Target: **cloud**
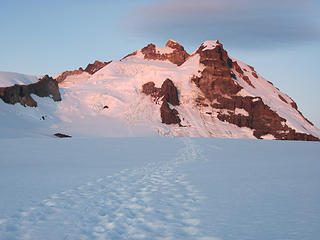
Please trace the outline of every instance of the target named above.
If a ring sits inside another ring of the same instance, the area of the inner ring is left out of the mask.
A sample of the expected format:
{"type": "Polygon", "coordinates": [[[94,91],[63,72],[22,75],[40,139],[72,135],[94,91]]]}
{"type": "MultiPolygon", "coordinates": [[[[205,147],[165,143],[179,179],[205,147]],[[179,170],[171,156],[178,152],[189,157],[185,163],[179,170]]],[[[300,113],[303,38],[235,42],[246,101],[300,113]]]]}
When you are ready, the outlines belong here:
{"type": "Polygon", "coordinates": [[[320,40],[320,22],[319,5],[315,2],[311,0],[299,1],[293,0],[198,0],[166,0],[155,3],[149,4],[130,13],[125,20],[130,34],[142,37],[161,39],[171,38],[182,39],[187,42],[202,41],[208,39],[217,39],[234,46],[267,48],[293,44],[300,42],[312,42],[320,40]]]}

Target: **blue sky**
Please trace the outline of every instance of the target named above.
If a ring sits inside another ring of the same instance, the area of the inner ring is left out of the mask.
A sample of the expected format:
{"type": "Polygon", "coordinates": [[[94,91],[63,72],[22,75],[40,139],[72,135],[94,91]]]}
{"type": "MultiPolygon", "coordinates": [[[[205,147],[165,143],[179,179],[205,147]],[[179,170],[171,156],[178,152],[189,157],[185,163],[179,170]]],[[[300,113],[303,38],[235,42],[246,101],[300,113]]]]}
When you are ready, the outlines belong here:
{"type": "Polygon", "coordinates": [[[137,0],[133,1],[127,0],[110,1],[106,0],[59,0],[53,1],[31,0],[0,0],[0,71],[10,71],[31,74],[46,74],[53,75],[59,72],[83,67],[97,59],[106,61],[120,58],[151,42],[161,46],[169,39],[174,39],[181,43],[189,52],[193,52],[203,41],[220,39],[230,55],[256,67],[257,71],[294,99],[304,114],[320,128],[320,112],[318,107],[320,87],[319,55],[320,51],[320,3],[316,0],[299,1],[295,0],[240,0],[137,0]]]}

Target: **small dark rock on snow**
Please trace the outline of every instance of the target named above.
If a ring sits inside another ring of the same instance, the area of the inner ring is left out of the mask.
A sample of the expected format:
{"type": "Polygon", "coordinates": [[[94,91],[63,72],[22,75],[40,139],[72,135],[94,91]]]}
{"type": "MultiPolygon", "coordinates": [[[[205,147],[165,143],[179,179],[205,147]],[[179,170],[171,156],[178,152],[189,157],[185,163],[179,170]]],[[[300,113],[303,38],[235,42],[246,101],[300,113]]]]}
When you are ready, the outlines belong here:
{"type": "Polygon", "coordinates": [[[53,135],[59,138],[71,138],[71,136],[64,134],[60,133],[57,133],[53,135]]]}

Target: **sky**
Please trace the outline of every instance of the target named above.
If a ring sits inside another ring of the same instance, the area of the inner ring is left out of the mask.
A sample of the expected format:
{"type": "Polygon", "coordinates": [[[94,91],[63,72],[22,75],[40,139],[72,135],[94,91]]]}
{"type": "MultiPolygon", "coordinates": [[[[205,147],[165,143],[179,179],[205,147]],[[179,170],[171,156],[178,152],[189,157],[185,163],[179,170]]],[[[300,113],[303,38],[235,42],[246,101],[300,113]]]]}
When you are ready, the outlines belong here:
{"type": "Polygon", "coordinates": [[[145,46],[149,43],[154,43],[159,46],[163,46],[169,38],[180,42],[190,54],[205,40],[220,40],[230,55],[254,66],[258,72],[295,100],[306,117],[320,127],[320,112],[319,108],[320,76],[319,60],[320,48],[320,0],[267,0],[133,0],[119,0],[115,1],[103,0],[57,0],[53,1],[33,0],[0,0],[0,71],[7,71],[38,75],[48,74],[53,75],[63,71],[76,69],[96,60],[106,61],[120,59],[130,53],[145,46]]]}

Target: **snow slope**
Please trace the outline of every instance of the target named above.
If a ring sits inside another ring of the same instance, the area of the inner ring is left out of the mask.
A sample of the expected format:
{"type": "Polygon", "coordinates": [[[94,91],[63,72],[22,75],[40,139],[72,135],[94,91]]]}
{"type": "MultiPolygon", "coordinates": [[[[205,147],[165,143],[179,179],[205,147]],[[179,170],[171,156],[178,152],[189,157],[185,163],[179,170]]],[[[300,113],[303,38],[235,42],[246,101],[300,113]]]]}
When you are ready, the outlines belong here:
{"type": "Polygon", "coordinates": [[[315,136],[319,136],[319,130],[313,126],[307,123],[306,121],[297,110],[290,106],[292,102],[293,104],[293,100],[287,95],[283,93],[264,78],[257,73],[258,77],[257,79],[251,74],[250,67],[246,64],[234,58],[231,59],[237,62],[241,68],[245,70],[244,75],[248,77],[250,81],[256,88],[251,87],[241,78],[237,72],[235,74],[238,76],[237,81],[244,89],[240,91],[242,96],[248,96],[261,97],[264,103],[265,103],[281,117],[286,118],[288,126],[300,132],[308,132],[315,136]],[[286,102],[282,101],[279,97],[279,95],[283,98],[286,102]]]}
{"type": "Polygon", "coordinates": [[[0,87],[4,87],[11,86],[15,84],[19,84],[20,85],[24,84],[25,85],[39,81],[37,80],[39,79],[35,76],[22,74],[10,72],[4,72],[0,71],[0,87]]]}
{"type": "MultiPolygon", "coordinates": [[[[107,136],[111,137],[140,136],[177,136],[206,137],[241,138],[254,138],[252,129],[238,126],[221,121],[216,117],[221,110],[197,106],[196,99],[204,95],[190,79],[200,74],[204,67],[199,61],[201,57],[196,52],[187,59],[180,67],[168,61],[152,60],[146,60],[140,49],[136,54],[117,61],[112,62],[92,75],[85,72],[81,74],[69,76],[59,85],[63,102],[56,103],[49,100],[37,98],[39,107],[35,109],[24,109],[20,106],[9,106],[0,101],[1,114],[3,118],[0,122],[1,133],[0,137],[28,136],[33,135],[49,136],[57,132],[66,133],[73,136],[107,136]],[[167,78],[171,79],[179,91],[180,105],[176,107],[183,126],[162,124],[160,115],[161,100],[155,103],[151,97],[141,93],[143,83],[153,81],[158,88],[167,78]],[[44,115],[46,120],[41,120],[44,115]]],[[[299,132],[310,134],[316,137],[320,137],[320,130],[310,124],[290,105],[292,101],[288,96],[282,93],[260,75],[256,78],[251,75],[251,70],[249,66],[233,58],[241,67],[247,70],[244,75],[247,75],[256,88],[252,88],[239,75],[236,81],[243,87],[240,94],[244,96],[260,96],[271,109],[287,120],[288,126],[299,132]],[[288,102],[286,103],[280,99],[279,94],[288,102]]],[[[217,47],[218,41],[206,41],[203,45],[208,50],[217,47]]],[[[156,47],[157,53],[171,53],[168,47],[162,48],[156,47]]],[[[235,113],[246,115],[246,111],[242,109],[236,109],[235,113]]],[[[263,138],[273,139],[273,135],[267,135],[263,138]]]]}
{"type": "Polygon", "coordinates": [[[246,140],[163,138],[121,138],[107,139],[103,138],[43,139],[28,138],[22,139],[0,140],[2,156],[0,160],[0,239],[56,239],[66,239],[70,240],[87,239],[196,239],[204,240],[273,239],[318,239],[320,224],[320,213],[318,184],[320,180],[319,148],[317,143],[246,140]]]}

